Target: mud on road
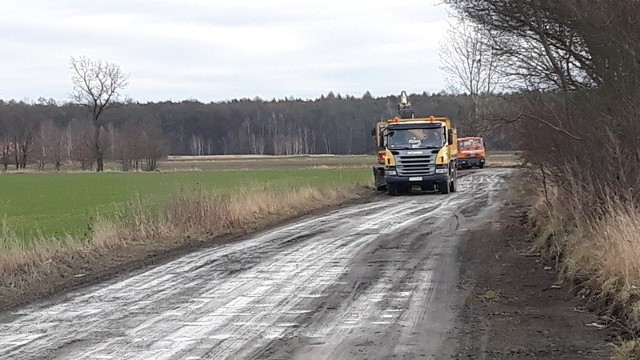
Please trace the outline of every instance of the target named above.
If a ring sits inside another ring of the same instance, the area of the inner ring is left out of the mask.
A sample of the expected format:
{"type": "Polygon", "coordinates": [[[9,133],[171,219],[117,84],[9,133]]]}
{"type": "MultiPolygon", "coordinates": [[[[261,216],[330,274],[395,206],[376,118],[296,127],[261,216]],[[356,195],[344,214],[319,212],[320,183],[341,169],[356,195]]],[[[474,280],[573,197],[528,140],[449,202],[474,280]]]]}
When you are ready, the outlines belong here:
{"type": "Polygon", "coordinates": [[[471,173],[459,181],[460,192],[446,196],[436,194],[387,198],[377,202],[350,207],[281,227],[240,242],[204,249],[159,266],[70,293],[61,298],[0,314],[0,358],[23,359],[39,358],[110,359],[137,358],[168,359],[231,358],[427,358],[474,357],[475,335],[486,334],[481,328],[461,320],[460,316],[478,316],[480,310],[469,314],[469,301],[477,292],[479,281],[460,276],[461,260],[470,261],[465,252],[472,237],[495,223],[507,201],[506,190],[515,170],[488,169],[471,173]],[[479,333],[471,334],[464,332],[466,325],[479,333]]]}

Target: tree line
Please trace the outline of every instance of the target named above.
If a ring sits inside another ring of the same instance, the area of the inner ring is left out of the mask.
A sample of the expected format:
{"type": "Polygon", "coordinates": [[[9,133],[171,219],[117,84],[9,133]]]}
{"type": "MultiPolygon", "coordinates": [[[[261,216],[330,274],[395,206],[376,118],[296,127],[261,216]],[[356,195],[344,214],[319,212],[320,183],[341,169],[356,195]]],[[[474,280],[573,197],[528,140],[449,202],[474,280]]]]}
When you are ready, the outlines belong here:
{"type": "MultiPolygon", "coordinates": [[[[375,144],[370,135],[375,121],[395,116],[397,100],[396,96],[374,97],[368,92],[359,97],[329,93],[313,100],[289,99],[245,99],[207,103],[196,101],[139,103],[131,101],[115,103],[96,120],[92,108],[89,112],[86,105],[73,102],[60,104],[53,100],[41,99],[35,102],[0,101],[0,159],[4,168],[24,168],[30,163],[42,168],[49,166],[58,169],[68,162],[77,162],[85,169],[91,169],[96,165],[96,151],[106,160],[119,162],[124,170],[138,169],[153,170],[159,159],[166,155],[262,154],[283,155],[324,154],[362,154],[375,152],[375,144]],[[102,130],[96,136],[96,127],[102,130]]],[[[469,108],[473,106],[470,95],[434,94],[423,93],[409,95],[417,116],[437,115],[448,116],[455,120],[461,134],[475,135],[480,131],[469,116],[469,108]]],[[[489,146],[502,149],[512,147],[508,133],[487,134],[489,146]]]]}

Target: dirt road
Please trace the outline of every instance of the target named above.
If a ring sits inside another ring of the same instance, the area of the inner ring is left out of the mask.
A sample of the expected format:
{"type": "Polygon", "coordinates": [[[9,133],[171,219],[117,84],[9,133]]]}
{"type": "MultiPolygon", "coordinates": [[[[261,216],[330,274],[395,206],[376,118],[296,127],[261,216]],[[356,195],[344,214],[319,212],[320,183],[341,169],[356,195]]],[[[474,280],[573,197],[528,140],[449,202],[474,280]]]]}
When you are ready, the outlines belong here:
{"type": "Polygon", "coordinates": [[[459,285],[460,249],[473,231],[493,222],[498,209],[504,205],[504,186],[514,170],[484,169],[460,179],[458,193],[445,196],[436,194],[393,198],[343,209],[290,224],[244,241],[202,250],[162,265],[102,284],[74,292],[57,299],[0,315],[0,358],[23,359],[37,358],[112,359],[137,358],[170,359],[229,358],[370,358],[405,357],[448,358],[456,353],[451,341],[455,319],[471,290],[459,285]]]}

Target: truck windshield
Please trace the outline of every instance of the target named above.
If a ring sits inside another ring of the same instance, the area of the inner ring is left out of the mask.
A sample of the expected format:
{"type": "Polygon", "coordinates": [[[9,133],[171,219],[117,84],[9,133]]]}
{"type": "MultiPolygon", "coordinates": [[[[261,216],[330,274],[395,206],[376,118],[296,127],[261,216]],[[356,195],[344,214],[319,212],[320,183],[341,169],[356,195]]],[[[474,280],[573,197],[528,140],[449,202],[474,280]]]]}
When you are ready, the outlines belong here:
{"type": "Polygon", "coordinates": [[[483,146],[482,141],[479,139],[465,139],[458,142],[459,149],[464,150],[482,150],[483,146]]]}
{"type": "Polygon", "coordinates": [[[388,147],[391,149],[402,149],[425,148],[441,148],[444,144],[444,133],[443,128],[426,129],[422,128],[420,129],[395,129],[389,132],[388,139],[388,147]]]}

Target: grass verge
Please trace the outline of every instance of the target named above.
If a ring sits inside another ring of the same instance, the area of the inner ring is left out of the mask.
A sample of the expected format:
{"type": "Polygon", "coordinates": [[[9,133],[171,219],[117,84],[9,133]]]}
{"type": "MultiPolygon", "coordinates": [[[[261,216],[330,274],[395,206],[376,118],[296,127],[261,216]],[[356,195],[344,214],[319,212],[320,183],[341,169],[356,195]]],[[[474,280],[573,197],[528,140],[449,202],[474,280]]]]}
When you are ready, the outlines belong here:
{"type": "Polygon", "coordinates": [[[640,359],[640,342],[637,337],[640,333],[640,210],[630,197],[609,197],[596,204],[583,199],[589,199],[590,193],[575,187],[569,197],[565,191],[563,196],[554,188],[548,189],[547,195],[542,194],[530,214],[530,218],[536,238],[536,246],[543,254],[555,258],[562,275],[567,281],[573,284],[580,295],[588,299],[590,307],[599,313],[612,324],[616,324],[626,329],[631,341],[616,347],[616,359],[640,359]],[[594,208],[585,208],[590,202],[594,208]]]}
{"type": "Polygon", "coordinates": [[[232,194],[220,194],[208,191],[184,191],[170,197],[163,206],[149,206],[143,201],[134,202],[121,208],[118,217],[101,218],[96,220],[92,236],[84,241],[66,238],[55,241],[45,238],[35,244],[24,246],[22,240],[3,226],[4,248],[0,254],[0,308],[4,309],[83,284],[95,281],[118,272],[139,267],[156,260],[163,255],[225,240],[283,222],[313,211],[365,198],[373,193],[367,186],[353,185],[336,189],[307,187],[295,189],[251,188],[232,194]]]}

